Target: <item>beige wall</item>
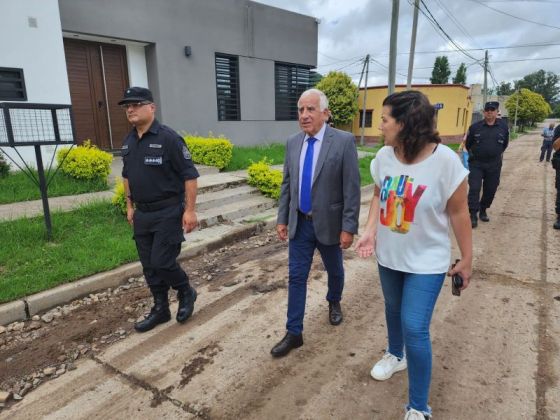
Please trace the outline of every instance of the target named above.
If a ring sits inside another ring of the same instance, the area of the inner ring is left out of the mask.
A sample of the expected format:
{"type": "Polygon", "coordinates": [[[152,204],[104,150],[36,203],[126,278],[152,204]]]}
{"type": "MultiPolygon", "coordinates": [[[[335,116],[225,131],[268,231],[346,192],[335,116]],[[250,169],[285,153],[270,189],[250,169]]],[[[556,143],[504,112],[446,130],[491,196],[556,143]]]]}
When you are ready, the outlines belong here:
{"type": "MultiPolygon", "coordinates": [[[[432,104],[440,103],[443,104],[443,108],[438,110],[437,115],[437,129],[442,137],[459,138],[465,133],[471,123],[472,113],[472,103],[469,96],[469,88],[462,85],[413,85],[412,88],[420,91],[426,95],[432,104]]],[[[366,111],[372,111],[372,126],[364,128],[364,136],[369,139],[379,137],[381,133],[378,128],[381,116],[382,103],[387,94],[387,86],[368,88],[366,100],[366,111]]],[[[361,132],[358,114],[352,123],[352,133],[360,138],[361,132]]],[[[360,89],[358,100],[359,108],[362,111],[364,90],[360,89]]],[[[397,86],[395,90],[397,92],[405,90],[406,86],[397,86]]]]}

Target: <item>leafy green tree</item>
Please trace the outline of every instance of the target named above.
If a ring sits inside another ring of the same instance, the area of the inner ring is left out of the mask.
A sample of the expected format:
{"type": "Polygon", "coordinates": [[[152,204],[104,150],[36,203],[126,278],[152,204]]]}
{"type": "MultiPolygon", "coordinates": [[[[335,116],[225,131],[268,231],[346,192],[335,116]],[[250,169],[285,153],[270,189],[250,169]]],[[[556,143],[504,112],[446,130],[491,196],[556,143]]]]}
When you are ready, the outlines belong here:
{"type": "Polygon", "coordinates": [[[457,70],[456,74],[452,81],[454,85],[455,84],[466,84],[466,67],[464,63],[461,63],[458,69],[457,70]]]}
{"type": "Polygon", "coordinates": [[[560,118],[560,103],[557,103],[553,109],[552,116],[554,118],[560,118]]]}
{"type": "Polygon", "coordinates": [[[498,96],[507,96],[513,94],[515,91],[510,82],[506,82],[508,83],[502,81],[499,86],[498,86],[496,91],[498,96]]]}
{"type": "Polygon", "coordinates": [[[560,77],[556,74],[552,72],[546,72],[542,69],[525,76],[520,80],[514,82],[516,90],[520,88],[525,88],[539,94],[551,105],[560,92],[560,77]]]}
{"type": "Polygon", "coordinates": [[[435,60],[434,66],[430,80],[431,84],[447,84],[450,76],[451,72],[448,59],[446,56],[438,56],[435,60]]]}
{"type": "Polygon", "coordinates": [[[311,71],[310,74],[310,82],[311,86],[316,87],[317,84],[323,79],[323,75],[317,72],[311,71]]]}
{"type": "Polygon", "coordinates": [[[343,72],[331,71],[316,85],[316,88],[324,92],[329,100],[329,108],[331,112],[333,120],[335,126],[342,126],[350,124],[358,112],[358,88],[347,74],[343,72]]]}
{"type": "Polygon", "coordinates": [[[518,125],[523,126],[531,126],[535,123],[543,120],[549,116],[551,112],[550,106],[541,95],[524,88],[523,88],[518,92],[516,92],[510,96],[506,102],[505,106],[511,119],[515,117],[517,109],[517,117],[518,125]]]}

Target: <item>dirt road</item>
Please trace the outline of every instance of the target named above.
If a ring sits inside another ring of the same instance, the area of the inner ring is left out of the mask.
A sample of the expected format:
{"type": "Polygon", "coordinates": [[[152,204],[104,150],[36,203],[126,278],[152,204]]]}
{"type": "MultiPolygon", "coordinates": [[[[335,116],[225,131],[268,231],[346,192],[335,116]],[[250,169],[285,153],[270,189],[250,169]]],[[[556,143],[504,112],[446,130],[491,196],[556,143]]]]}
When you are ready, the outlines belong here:
{"type": "MultiPolygon", "coordinates": [[[[147,297],[144,288],[133,288],[103,302],[94,302],[59,319],[57,325],[44,326],[41,337],[24,343],[13,339],[0,353],[0,381],[6,384],[59,361],[61,352],[71,353],[80,345],[87,350],[73,364],[75,368],[50,381],[37,376],[44,383],[25,395],[24,399],[1,412],[0,419],[170,418],[255,419],[401,419],[407,398],[407,375],[401,372],[386,382],[376,382],[368,376],[373,363],[382,355],[386,344],[383,301],[373,260],[360,260],[353,251],[345,253],[347,279],[343,303],[344,323],[336,328],[327,323],[326,278],[317,255],[309,284],[304,336],[305,345],[279,361],[270,358],[269,349],[283,336],[286,310],[287,247],[268,232],[239,244],[191,261],[187,269],[198,283],[199,297],[194,317],[184,326],[171,322],[143,335],[131,333],[130,314],[122,310],[128,305],[133,317],[139,316],[147,297]],[[106,337],[120,328],[126,337],[112,342],[106,337]]],[[[493,207],[489,211],[490,223],[480,223],[474,234],[475,271],[472,286],[459,298],[453,297],[447,280],[437,305],[432,326],[434,362],[430,402],[436,419],[559,419],[560,411],[560,231],[551,230],[554,217],[554,173],[549,164],[538,163],[540,136],[536,133],[516,139],[506,153],[501,184],[493,207]]]]}

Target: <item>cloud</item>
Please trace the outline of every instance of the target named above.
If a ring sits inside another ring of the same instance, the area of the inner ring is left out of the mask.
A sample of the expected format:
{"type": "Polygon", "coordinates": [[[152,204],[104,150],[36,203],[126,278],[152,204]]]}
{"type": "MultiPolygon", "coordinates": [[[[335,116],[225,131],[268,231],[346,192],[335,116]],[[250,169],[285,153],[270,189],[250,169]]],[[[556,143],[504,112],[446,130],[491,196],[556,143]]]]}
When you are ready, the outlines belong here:
{"type": "MultiPolygon", "coordinates": [[[[489,6],[520,18],[541,23],[540,25],[514,18],[487,8],[477,0],[423,0],[439,24],[453,40],[465,49],[481,49],[467,53],[477,60],[484,61],[484,49],[488,47],[490,68],[497,82],[519,79],[532,72],[542,69],[560,74],[560,59],[549,59],[553,57],[560,57],[560,29],[549,28],[543,25],[560,26],[560,0],[514,1],[483,1],[489,6]],[[549,43],[558,45],[500,49],[489,48],[549,43]]],[[[369,53],[376,62],[371,62],[368,84],[387,84],[387,74],[392,4],[389,0],[271,0],[258,0],[258,2],[320,18],[318,68],[319,73],[326,73],[331,70],[345,71],[358,81],[363,64],[359,60],[369,53]]],[[[436,55],[447,55],[452,66],[452,77],[461,61],[467,65],[467,83],[483,83],[483,69],[476,61],[458,52],[449,52],[456,48],[428,20],[423,14],[419,14],[413,83],[428,83],[436,55]]],[[[405,83],[408,66],[413,11],[412,0],[405,1],[400,0],[397,52],[397,83],[405,83]]],[[[495,82],[489,77],[489,85],[495,82]]]]}

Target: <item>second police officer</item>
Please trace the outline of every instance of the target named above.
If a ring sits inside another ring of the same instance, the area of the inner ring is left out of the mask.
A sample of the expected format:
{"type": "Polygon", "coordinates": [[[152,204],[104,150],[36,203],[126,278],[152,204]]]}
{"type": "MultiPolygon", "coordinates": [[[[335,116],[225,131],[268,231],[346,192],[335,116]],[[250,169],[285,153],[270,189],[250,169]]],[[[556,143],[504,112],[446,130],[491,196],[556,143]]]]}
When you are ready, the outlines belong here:
{"type": "Polygon", "coordinates": [[[507,124],[502,120],[498,118],[499,102],[491,101],[485,104],[484,111],[484,119],[473,124],[469,128],[465,146],[469,154],[469,172],[468,180],[469,186],[468,203],[472,227],[477,227],[479,216],[481,221],[487,222],[490,220],[487,214],[487,210],[491,205],[499,184],[502,164],[502,156],[509,143],[509,130],[507,124]],[[482,188],[482,198],[480,194],[482,188]]]}
{"type": "Polygon", "coordinates": [[[193,312],[196,292],[189,284],[188,276],[177,262],[185,232],[191,232],[197,225],[197,217],[195,211],[198,172],[194,166],[188,149],[180,136],[172,129],[159,123],[155,116],[155,106],[150,90],[140,87],[131,87],[125,91],[123,99],[119,103],[126,111],[126,115],[133,128],[124,140],[122,151],[123,159],[123,181],[125,188],[127,207],[127,219],[133,227],[134,238],[146,281],[154,299],[154,305],[146,318],[135,324],[135,329],[139,332],[147,331],[162,323],[169,321],[171,317],[169,308],[168,293],[170,288],[177,290],[178,310],[176,317],[178,322],[185,322],[193,312]]]}

